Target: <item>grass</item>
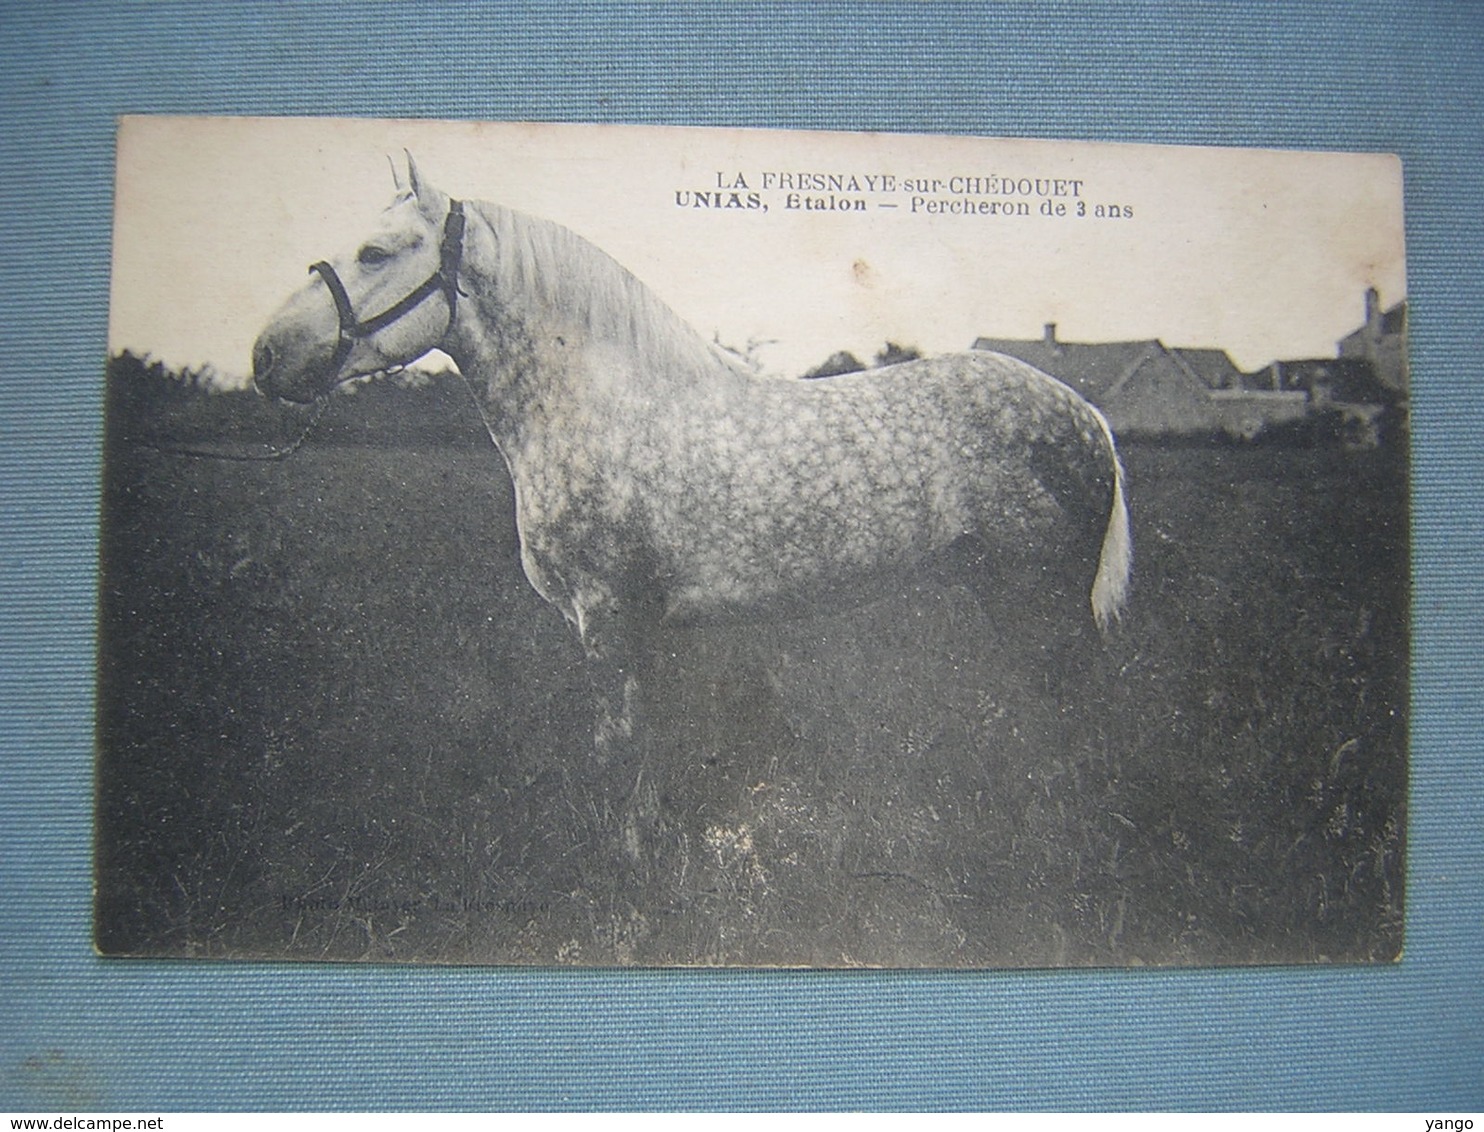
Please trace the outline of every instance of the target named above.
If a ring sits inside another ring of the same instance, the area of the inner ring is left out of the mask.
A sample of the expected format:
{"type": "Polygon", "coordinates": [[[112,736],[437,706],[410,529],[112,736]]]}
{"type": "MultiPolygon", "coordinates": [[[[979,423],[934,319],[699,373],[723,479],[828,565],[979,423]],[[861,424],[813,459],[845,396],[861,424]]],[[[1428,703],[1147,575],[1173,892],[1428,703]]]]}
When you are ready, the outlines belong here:
{"type": "Polygon", "coordinates": [[[520,571],[508,478],[479,428],[401,433],[347,397],[294,457],[262,464],[196,460],[157,451],[111,421],[105,483],[99,721],[97,942],[109,953],[429,962],[1009,966],[1381,961],[1401,951],[1406,793],[1407,550],[1405,458],[1394,449],[1352,453],[1329,447],[1127,446],[1136,557],[1133,603],[1111,642],[1088,640],[1072,665],[1040,659],[1036,626],[1006,626],[958,586],[922,582],[861,610],[781,624],[677,631],[667,640],[647,736],[632,758],[601,766],[593,757],[593,695],[585,660],[562,619],[533,593],[520,571]]]}

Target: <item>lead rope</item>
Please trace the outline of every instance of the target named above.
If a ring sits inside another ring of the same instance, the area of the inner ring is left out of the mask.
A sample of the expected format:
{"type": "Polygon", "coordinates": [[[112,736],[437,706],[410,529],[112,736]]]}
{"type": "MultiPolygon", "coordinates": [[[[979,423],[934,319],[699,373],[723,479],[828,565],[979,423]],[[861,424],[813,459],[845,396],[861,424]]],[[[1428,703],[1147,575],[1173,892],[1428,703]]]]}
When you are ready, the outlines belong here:
{"type": "Polygon", "coordinates": [[[269,448],[266,452],[227,452],[187,445],[163,445],[141,440],[129,441],[137,446],[166,455],[197,459],[212,459],[230,462],[270,462],[284,459],[294,454],[302,447],[321,420],[327,408],[330,396],[321,396],[315,401],[308,418],[298,435],[288,444],[269,448]]]}
{"type": "Polygon", "coordinates": [[[485,410],[484,404],[470,381],[460,368],[459,375],[475,406],[481,421],[496,451],[503,455],[493,427],[485,410]]]}

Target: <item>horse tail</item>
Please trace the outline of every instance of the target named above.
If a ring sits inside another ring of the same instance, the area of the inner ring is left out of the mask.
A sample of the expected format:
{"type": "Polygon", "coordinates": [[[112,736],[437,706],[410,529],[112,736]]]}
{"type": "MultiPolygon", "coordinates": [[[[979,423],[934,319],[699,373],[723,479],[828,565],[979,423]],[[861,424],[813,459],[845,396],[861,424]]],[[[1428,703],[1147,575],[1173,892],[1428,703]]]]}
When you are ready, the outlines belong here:
{"type": "Polygon", "coordinates": [[[1091,604],[1095,620],[1100,630],[1106,633],[1114,622],[1120,619],[1127,600],[1132,561],[1132,546],[1128,512],[1124,490],[1124,473],[1108,422],[1101,412],[1094,408],[1105,438],[1114,473],[1111,511],[1103,540],[1099,562],[1091,592],[1091,604]]]}

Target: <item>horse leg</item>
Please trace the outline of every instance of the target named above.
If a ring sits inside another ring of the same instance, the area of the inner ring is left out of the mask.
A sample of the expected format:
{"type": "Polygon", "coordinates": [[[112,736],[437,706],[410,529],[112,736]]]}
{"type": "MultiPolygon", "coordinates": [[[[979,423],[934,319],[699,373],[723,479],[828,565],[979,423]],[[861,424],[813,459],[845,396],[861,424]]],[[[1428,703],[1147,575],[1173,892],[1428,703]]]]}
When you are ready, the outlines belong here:
{"type": "Polygon", "coordinates": [[[1033,554],[1023,548],[988,550],[976,541],[958,551],[959,577],[967,584],[987,618],[1002,660],[1007,685],[1064,703],[1079,698],[1089,664],[1102,648],[1089,599],[1096,570],[1096,555],[1074,539],[1037,547],[1033,554]]]}
{"type": "Polygon", "coordinates": [[[607,826],[614,836],[622,858],[637,871],[635,879],[643,883],[650,876],[650,832],[659,820],[654,758],[657,741],[650,706],[659,653],[655,630],[645,618],[594,617],[590,613],[582,619],[582,640],[588,653],[594,715],[593,732],[593,760],[589,774],[607,826]]]}
{"type": "Polygon", "coordinates": [[[604,659],[590,663],[590,668],[595,714],[593,737],[594,756],[600,766],[629,761],[635,749],[636,737],[642,740],[644,731],[641,676],[635,664],[604,659]]]}
{"type": "Polygon", "coordinates": [[[603,594],[604,599],[576,603],[577,615],[574,619],[587,657],[595,712],[594,735],[594,754],[599,765],[625,761],[644,736],[643,703],[655,660],[655,633],[645,618],[622,617],[612,599],[603,594]]]}

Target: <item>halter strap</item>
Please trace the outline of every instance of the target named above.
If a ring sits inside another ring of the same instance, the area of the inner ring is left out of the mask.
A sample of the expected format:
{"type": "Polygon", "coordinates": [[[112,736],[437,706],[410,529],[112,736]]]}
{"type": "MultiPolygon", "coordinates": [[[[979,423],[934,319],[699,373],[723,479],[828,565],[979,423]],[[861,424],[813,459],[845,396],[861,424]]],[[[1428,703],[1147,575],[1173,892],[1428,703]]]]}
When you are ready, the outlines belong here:
{"type": "Polygon", "coordinates": [[[310,274],[317,273],[324,281],[335,304],[339,323],[338,340],[329,365],[330,374],[338,372],[356,339],[367,338],[411,312],[434,293],[442,292],[448,304],[450,328],[454,320],[459,291],[457,277],[461,264],[465,217],[462,201],[452,200],[445,220],[440,247],[440,264],[438,270],[404,298],[376,315],[357,321],[350,297],[333,266],[328,261],[318,261],[309,267],[310,274]]]}

